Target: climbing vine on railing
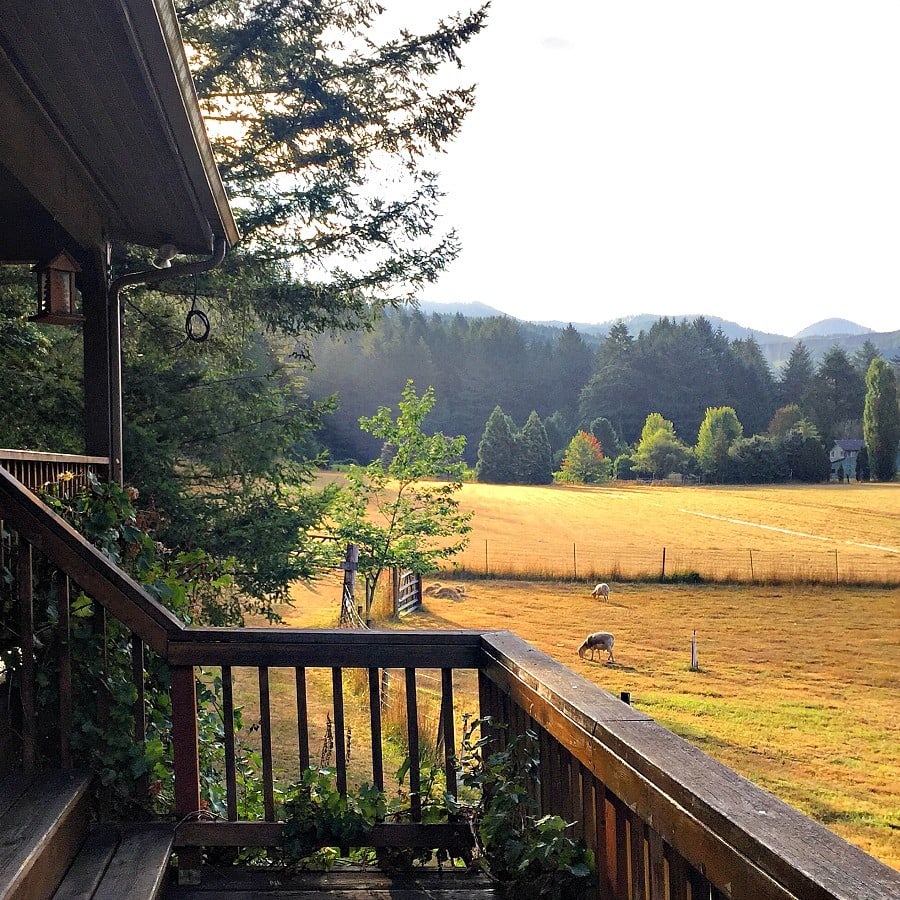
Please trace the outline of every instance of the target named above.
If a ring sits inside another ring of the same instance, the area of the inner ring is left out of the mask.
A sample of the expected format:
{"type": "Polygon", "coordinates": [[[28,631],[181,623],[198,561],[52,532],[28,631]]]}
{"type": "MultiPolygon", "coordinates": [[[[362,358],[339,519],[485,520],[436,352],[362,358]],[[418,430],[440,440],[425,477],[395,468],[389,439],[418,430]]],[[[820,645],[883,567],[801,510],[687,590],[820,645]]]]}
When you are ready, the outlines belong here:
{"type": "MultiPolygon", "coordinates": [[[[138,694],[133,677],[133,637],[128,629],[104,611],[99,602],[79,591],[66,600],[66,581],[38,552],[33,559],[33,598],[35,683],[39,747],[59,747],[60,715],[60,683],[58,668],[63,643],[67,641],[71,661],[72,719],[69,745],[74,763],[97,773],[99,810],[114,816],[127,816],[137,807],[168,813],[172,805],[171,714],[169,671],[165,662],[149,650],[144,652],[143,669],[145,740],[135,741],[134,709],[138,694]],[[63,634],[63,604],[68,603],[68,633],[63,634]]],[[[56,483],[47,484],[42,499],[185,623],[234,624],[239,615],[233,595],[230,563],[215,561],[201,551],[174,552],[153,540],[135,506],[136,491],[91,478],[85,490],[71,496],[56,483]]],[[[221,712],[221,679],[201,675],[198,681],[201,785],[205,804],[212,812],[225,812],[221,774],[224,729],[221,712]]],[[[0,652],[10,693],[14,694],[20,674],[21,638],[17,631],[15,568],[8,558],[17,551],[7,532],[3,538],[6,550],[0,594],[4,615],[0,652]]],[[[253,783],[259,781],[260,760],[238,744],[238,779],[247,784],[244,804],[253,807],[253,783]]],[[[235,728],[238,735],[243,725],[237,710],[235,728]]],[[[39,765],[56,765],[59,760],[47,758],[39,765]]]]}
{"type": "Polygon", "coordinates": [[[486,717],[466,722],[459,758],[459,798],[446,797],[452,814],[469,821],[475,841],[475,861],[496,883],[503,896],[526,900],[577,900],[591,896],[597,885],[596,867],[593,854],[583,841],[569,835],[571,824],[556,815],[538,816],[534,796],[541,776],[536,734],[530,731],[510,737],[502,749],[490,750],[504,726],[486,717]]]}

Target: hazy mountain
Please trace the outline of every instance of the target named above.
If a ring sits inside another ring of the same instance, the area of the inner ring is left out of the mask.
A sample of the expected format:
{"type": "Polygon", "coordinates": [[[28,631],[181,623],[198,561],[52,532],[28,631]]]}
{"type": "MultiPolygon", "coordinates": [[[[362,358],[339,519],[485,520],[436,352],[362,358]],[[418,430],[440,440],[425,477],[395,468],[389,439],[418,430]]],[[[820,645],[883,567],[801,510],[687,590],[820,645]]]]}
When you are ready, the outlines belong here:
{"type": "Polygon", "coordinates": [[[806,328],[793,336],[798,339],[804,339],[812,337],[874,334],[872,330],[864,327],[845,319],[831,318],[819,322],[806,328]]]}
{"type": "MultiPolygon", "coordinates": [[[[693,320],[700,317],[707,319],[714,329],[720,329],[729,340],[744,339],[752,336],[757,342],[772,369],[776,371],[786,362],[798,341],[802,340],[816,363],[831,347],[838,346],[851,356],[862,347],[866,340],[871,341],[888,360],[900,355],[900,331],[879,333],[846,319],[830,318],[811,325],[792,336],[761,332],[712,315],[697,313],[667,317],[676,321],[693,320]]],[[[596,345],[617,321],[624,321],[632,335],[649,330],[662,316],[655,314],[640,314],[616,318],[599,323],[572,322],[560,320],[528,321],[520,320],[528,336],[551,340],[570,323],[583,335],[589,344],[596,345]]],[[[474,318],[497,316],[516,317],[482,303],[456,303],[450,304],[423,302],[419,305],[424,314],[461,315],[474,318]]]]}

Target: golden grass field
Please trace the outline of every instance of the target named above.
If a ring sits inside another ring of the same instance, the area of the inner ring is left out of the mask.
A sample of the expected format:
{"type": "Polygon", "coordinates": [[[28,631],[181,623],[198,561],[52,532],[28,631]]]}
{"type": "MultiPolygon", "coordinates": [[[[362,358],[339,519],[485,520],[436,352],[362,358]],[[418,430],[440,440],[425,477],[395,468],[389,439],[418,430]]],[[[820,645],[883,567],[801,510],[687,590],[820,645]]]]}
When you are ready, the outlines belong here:
{"type": "MultiPolygon", "coordinates": [[[[634,705],[729,766],[895,868],[900,869],[900,569],[900,484],[759,488],[649,487],[539,488],[465,484],[462,503],[476,512],[471,543],[509,541],[525,547],[580,540],[589,533],[600,555],[622,547],[694,545],[698,551],[776,548],[787,556],[815,550],[843,554],[849,546],[873,559],[880,576],[876,585],[811,584],[665,584],[617,580],[597,565],[590,580],[549,580],[543,571],[535,579],[468,579],[451,583],[464,589],[462,600],[427,598],[425,609],[394,624],[403,628],[507,628],[613,694],[630,690],[634,705]],[[616,664],[579,659],[575,650],[587,632],[602,629],[616,634],[616,664]],[[612,592],[607,603],[589,597],[594,573],[610,581],[612,592]],[[697,630],[700,670],[690,671],[690,641],[697,630]]],[[[295,588],[295,607],[283,610],[286,624],[307,627],[331,626],[338,614],[339,586],[328,582],[295,588]]],[[[528,569],[528,552],[519,559],[523,575],[528,569]]],[[[280,740],[289,741],[290,725],[284,724],[280,740]]],[[[449,583],[450,573],[425,582],[449,583]]]]}

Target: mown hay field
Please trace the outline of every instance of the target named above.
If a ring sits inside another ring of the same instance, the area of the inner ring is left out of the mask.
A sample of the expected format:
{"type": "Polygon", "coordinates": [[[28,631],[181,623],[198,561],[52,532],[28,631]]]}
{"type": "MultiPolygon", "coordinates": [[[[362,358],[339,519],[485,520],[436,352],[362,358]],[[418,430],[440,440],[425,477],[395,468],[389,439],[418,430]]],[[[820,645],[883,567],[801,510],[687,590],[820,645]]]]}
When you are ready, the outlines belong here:
{"type": "Polygon", "coordinates": [[[833,581],[900,584],[900,484],[831,484],[818,486],[684,487],[618,482],[601,486],[509,486],[465,484],[462,493],[463,506],[475,511],[470,546],[456,561],[472,574],[597,579],[696,575],[713,580],[766,581],[833,581]]]}
{"type": "MultiPolygon", "coordinates": [[[[462,501],[475,511],[473,542],[506,540],[524,548],[591,539],[603,550],[591,578],[551,579],[541,570],[528,577],[530,551],[521,552],[518,579],[455,577],[450,572],[425,581],[454,586],[456,599],[427,596],[424,610],[394,623],[396,627],[509,629],[614,695],[629,690],[634,705],[700,748],[893,867],[900,869],[900,592],[897,569],[900,558],[900,484],[767,488],[539,488],[465,485],[462,501]],[[873,584],[852,587],[841,583],[704,584],[635,582],[613,577],[602,566],[602,555],[624,545],[637,551],[644,543],[672,547],[694,543],[701,550],[778,547],[783,554],[802,553],[809,544],[842,554],[848,542],[876,558],[881,575],[873,584]],[[616,634],[616,664],[579,659],[575,651],[586,632],[606,629],[616,634]],[[589,597],[595,573],[612,584],[608,603],[589,597]],[[700,671],[690,669],[690,644],[696,630],[700,671]]],[[[339,584],[297,586],[294,607],[283,609],[286,624],[307,627],[333,626],[338,612],[339,584]]],[[[462,683],[459,704],[475,712],[475,699],[462,683]]],[[[324,720],[327,698],[316,713],[324,720]]]]}

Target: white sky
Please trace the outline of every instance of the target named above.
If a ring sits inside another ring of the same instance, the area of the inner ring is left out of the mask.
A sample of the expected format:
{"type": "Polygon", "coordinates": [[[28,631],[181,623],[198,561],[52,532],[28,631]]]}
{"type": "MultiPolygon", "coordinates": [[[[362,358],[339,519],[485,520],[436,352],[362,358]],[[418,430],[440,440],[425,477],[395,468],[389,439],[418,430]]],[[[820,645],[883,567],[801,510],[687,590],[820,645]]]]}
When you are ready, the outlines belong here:
{"type": "MultiPolygon", "coordinates": [[[[900,3],[895,0],[705,0],[493,0],[487,29],[465,49],[461,81],[478,83],[478,104],[455,142],[436,164],[442,173],[444,227],[457,227],[464,252],[423,298],[438,301],[480,301],[523,319],[599,322],[633,314],[716,315],[760,331],[791,335],[823,318],[844,317],[876,331],[900,330],[900,3]]],[[[456,0],[385,0],[391,15],[412,28],[426,27],[441,16],[469,8],[456,0]]]]}

